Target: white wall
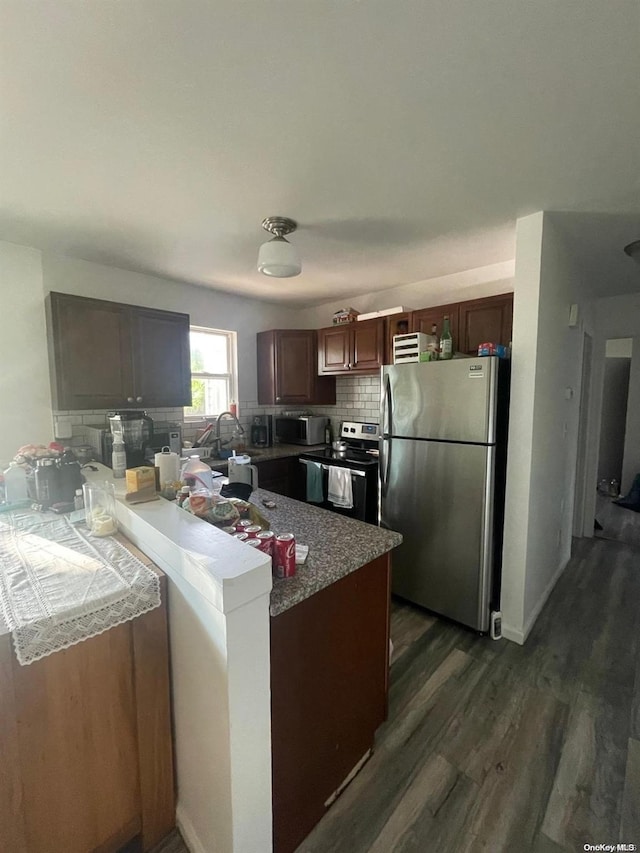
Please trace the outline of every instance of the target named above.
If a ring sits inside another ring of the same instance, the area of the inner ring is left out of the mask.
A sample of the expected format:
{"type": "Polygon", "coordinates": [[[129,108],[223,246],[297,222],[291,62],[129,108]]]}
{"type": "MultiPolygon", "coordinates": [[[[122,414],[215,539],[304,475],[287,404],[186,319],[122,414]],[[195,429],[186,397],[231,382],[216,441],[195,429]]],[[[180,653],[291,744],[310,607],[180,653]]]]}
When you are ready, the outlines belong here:
{"type": "Polygon", "coordinates": [[[344,307],[352,307],[362,313],[402,306],[409,310],[415,310],[431,306],[486,297],[513,291],[514,261],[509,261],[441,277],[403,285],[381,291],[350,297],[300,310],[299,316],[304,328],[319,328],[331,325],[333,313],[344,307]]]}
{"type": "Polygon", "coordinates": [[[631,358],[633,350],[633,338],[623,338],[621,339],[611,339],[606,341],[605,354],[605,358],[631,358]]]}
{"type": "Polygon", "coordinates": [[[53,438],[50,385],[45,329],[43,278],[41,256],[37,250],[0,241],[0,288],[2,312],[2,328],[0,335],[0,470],[8,463],[20,445],[27,443],[49,443],[53,438]]]}
{"type": "Polygon", "coordinates": [[[43,259],[44,292],[55,291],[188,313],[193,325],[236,331],[238,336],[238,356],[239,398],[243,400],[257,400],[257,375],[256,332],[273,328],[291,328],[297,325],[298,311],[274,304],[232,295],[210,289],[66,257],[44,254],[43,259]]]}
{"type": "Polygon", "coordinates": [[[581,277],[572,255],[550,214],[536,213],[517,222],[511,410],[506,494],[502,605],[504,634],[510,639],[523,642],[570,556],[581,374],[583,335],[581,328],[568,328],[569,305],[581,301],[583,325],[590,326],[588,306],[581,295],[581,277]]]}

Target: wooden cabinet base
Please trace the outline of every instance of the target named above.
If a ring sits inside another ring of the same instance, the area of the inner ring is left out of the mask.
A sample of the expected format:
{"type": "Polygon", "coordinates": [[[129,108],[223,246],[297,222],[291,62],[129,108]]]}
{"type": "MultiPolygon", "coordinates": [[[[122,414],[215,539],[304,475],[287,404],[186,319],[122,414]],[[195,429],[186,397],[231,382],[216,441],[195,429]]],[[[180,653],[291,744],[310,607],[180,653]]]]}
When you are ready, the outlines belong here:
{"type": "Polygon", "coordinates": [[[292,853],[324,814],[335,793],[356,766],[373,746],[375,731],[387,716],[389,626],[389,555],[384,555],[271,620],[272,749],[274,853],[292,853]]]}
{"type": "Polygon", "coordinates": [[[166,577],[161,577],[163,606],[125,624],[24,667],[19,665],[12,648],[10,635],[0,636],[0,852],[5,853],[90,853],[113,853],[137,836],[143,851],[149,850],[170,832],[175,824],[175,810],[170,706],[166,609],[166,577]]]}

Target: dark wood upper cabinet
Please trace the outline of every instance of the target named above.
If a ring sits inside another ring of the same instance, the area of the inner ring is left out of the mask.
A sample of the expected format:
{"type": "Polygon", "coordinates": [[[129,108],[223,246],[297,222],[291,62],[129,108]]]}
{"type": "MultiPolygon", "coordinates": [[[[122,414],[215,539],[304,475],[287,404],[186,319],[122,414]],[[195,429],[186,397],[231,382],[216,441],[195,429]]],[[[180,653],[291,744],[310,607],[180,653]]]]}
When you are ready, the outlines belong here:
{"type": "Polygon", "coordinates": [[[258,401],[259,405],[274,405],[287,404],[292,405],[335,404],[335,380],[328,377],[318,377],[317,372],[317,334],[315,330],[273,330],[257,333],[258,401]]]}
{"type": "Polygon", "coordinates": [[[512,339],[513,305],[513,293],[508,293],[496,296],[464,302],[459,305],[459,342],[456,347],[460,351],[470,355],[477,354],[479,344],[486,342],[498,343],[507,346],[512,339]]]}
{"type": "Polygon", "coordinates": [[[53,403],[55,409],[68,410],[132,407],[186,406],[191,404],[189,338],[189,315],[52,292],[46,298],[49,356],[53,403]]]}
{"type": "Polygon", "coordinates": [[[136,402],[148,407],[165,407],[191,405],[191,379],[189,333],[190,321],[188,315],[175,314],[158,310],[142,308],[131,310],[134,378],[134,392],[136,402]]]}
{"type": "Polygon", "coordinates": [[[438,337],[441,336],[444,326],[444,317],[448,315],[450,322],[450,329],[454,345],[454,350],[458,350],[458,332],[459,320],[458,315],[459,303],[453,303],[444,305],[431,307],[412,312],[411,317],[410,324],[412,332],[421,332],[425,334],[431,334],[433,324],[436,324],[438,337]]]}
{"type": "Polygon", "coordinates": [[[384,317],[330,327],[318,330],[318,373],[326,374],[375,373],[385,361],[385,334],[386,326],[384,317]]]}

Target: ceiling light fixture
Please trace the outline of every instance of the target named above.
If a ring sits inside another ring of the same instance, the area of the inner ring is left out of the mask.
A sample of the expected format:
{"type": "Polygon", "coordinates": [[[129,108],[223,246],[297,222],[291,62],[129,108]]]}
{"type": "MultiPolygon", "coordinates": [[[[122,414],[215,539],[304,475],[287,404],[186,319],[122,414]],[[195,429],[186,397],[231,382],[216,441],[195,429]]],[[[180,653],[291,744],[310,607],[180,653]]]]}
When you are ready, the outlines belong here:
{"type": "Polygon", "coordinates": [[[637,263],[640,264],[640,239],[629,244],[624,247],[624,252],[630,257],[637,263]]]}
{"type": "Polygon", "coordinates": [[[262,227],[267,231],[275,235],[272,239],[261,245],[258,257],[258,270],[268,276],[283,278],[297,276],[301,271],[301,262],[295,247],[286,240],[284,235],[290,234],[297,229],[297,223],[290,218],[275,216],[265,218],[262,223],[262,227]]]}

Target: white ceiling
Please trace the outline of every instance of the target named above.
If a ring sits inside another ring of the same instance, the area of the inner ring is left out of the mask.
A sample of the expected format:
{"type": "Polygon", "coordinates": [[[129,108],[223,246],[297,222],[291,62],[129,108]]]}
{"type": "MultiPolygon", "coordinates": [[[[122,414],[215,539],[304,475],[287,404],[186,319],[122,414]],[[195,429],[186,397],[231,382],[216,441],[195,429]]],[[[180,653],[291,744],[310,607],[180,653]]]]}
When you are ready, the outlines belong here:
{"type": "MultiPolygon", "coordinates": [[[[440,276],[513,258],[515,218],[541,209],[629,215],[625,241],[640,238],[640,0],[215,0],[0,0],[0,106],[4,116],[0,152],[0,238],[92,260],[264,298],[306,304],[440,276]],[[296,218],[301,225],[293,238],[303,257],[303,275],[289,280],[269,280],[254,269],[264,216],[277,214],[296,218]]],[[[604,238],[592,219],[589,233],[595,252],[604,238]]],[[[618,293],[640,285],[639,277],[613,285],[618,293]]]]}

